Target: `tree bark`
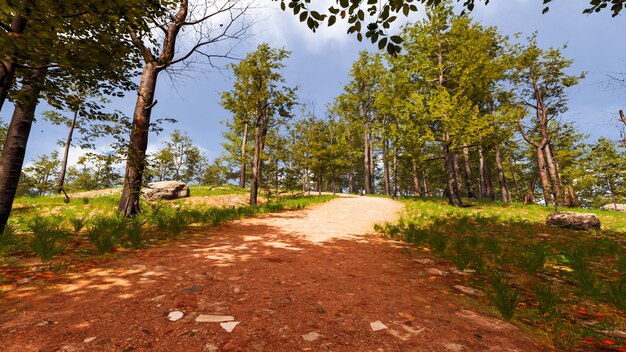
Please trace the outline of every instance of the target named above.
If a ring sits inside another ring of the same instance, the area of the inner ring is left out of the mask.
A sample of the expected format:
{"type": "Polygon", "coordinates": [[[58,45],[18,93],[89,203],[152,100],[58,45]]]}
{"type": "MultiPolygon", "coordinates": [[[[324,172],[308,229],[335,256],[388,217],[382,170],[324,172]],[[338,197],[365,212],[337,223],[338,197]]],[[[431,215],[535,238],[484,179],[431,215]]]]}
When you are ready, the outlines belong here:
{"type": "Polygon", "coordinates": [[[491,174],[490,169],[484,156],[482,147],[479,147],[479,165],[481,190],[481,198],[486,199],[494,199],[493,184],[491,178],[491,174]]]}
{"type": "Polygon", "coordinates": [[[144,171],[146,164],[146,153],[148,142],[149,131],[151,114],[151,110],[154,105],[154,95],[159,71],[154,63],[146,64],[142,73],[140,84],[131,127],[131,134],[129,145],[123,190],[120,202],[118,209],[119,213],[126,217],[135,215],[141,212],[139,204],[144,171]]]}
{"type": "Polygon", "coordinates": [[[559,205],[563,205],[563,198],[562,189],[560,181],[560,177],[557,170],[550,146],[550,144],[546,144],[544,148],[544,153],[546,165],[550,176],[552,191],[554,195],[554,201],[559,205]]]}
{"type": "MultiPolygon", "coordinates": [[[[2,109],[3,105],[7,98],[8,94],[13,86],[15,79],[15,75],[17,64],[15,57],[15,52],[13,55],[9,55],[8,59],[4,61],[0,61],[0,112],[2,109]]],[[[20,13],[16,13],[13,17],[11,23],[11,32],[6,35],[8,35],[17,38],[22,34],[26,26],[26,20],[20,13]]],[[[28,13],[27,8],[24,12],[28,13]]]]}
{"type": "Polygon", "coordinates": [[[469,198],[475,198],[475,194],[472,187],[472,176],[469,157],[469,148],[466,146],[464,146],[463,149],[464,168],[465,176],[465,185],[468,199],[469,198]]]}
{"type": "Polygon", "coordinates": [[[61,164],[61,169],[57,185],[57,193],[61,193],[63,190],[68,158],[69,152],[71,145],[74,130],[78,114],[78,107],[74,112],[73,118],[71,122],[70,127],[65,145],[64,150],[63,158],[61,164]]]}
{"type": "Polygon", "coordinates": [[[551,198],[552,198],[550,190],[550,185],[547,174],[546,169],[544,152],[542,148],[537,148],[538,166],[540,176],[540,180],[542,185],[542,191],[546,206],[549,206],[551,203],[551,198]]]}
{"type": "Polygon", "coordinates": [[[393,189],[392,196],[393,194],[393,199],[397,199],[398,193],[398,184],[397,180],[398,166],[398,152],[397,139],[394,143],[393,152],[393,189]]]}
{"type": "Polygon", "coordinates": [[[495,144],[495,158],[498,175],[499,184],[500,188],[501,198],[503,202],[511,202],[510,194],[507,187],[505,174],[503,166],[501,154],[499,145],[495,144]]]}
{"type": "Polygon", "coordinates": [[[388,154],[389,150],[388,140],[384,139],[382,144],[383,162],[383,171],[384,185],[384,189],[385,195],[390,195],[391,193],[390,177],[389,166],[388,154]]]}
{"type": "Polygon", "coordinates": [[[370,163],[369,156],[370,156],[369,149],[369,138],[368,134],[367,129],[365,129],[364,136],[364,190],[365,194],[372,194],[371,183],[370,163]]]}
{"type": "Polygon", "coordinates": [[[422,195],[420,183],[416,162],[413,159],[412,164],[412,172],[413,186],[414,192],[416,196],[420,196],[422,195]]]}
{"type": "Polygon", "coordinates": [[[354,175],[351,171],[348,175],[348,181],[349,193],[354,193],[354,175]]]}
{"type": "Polygon", "coordinates": [[[249,204],[253,206],[257,204],[258,191],[262,173],[262,154],[265,144],[265,140],[268,130],[269,117],[267,114],[267,98],[264,102],[259,102],[259,106],[257,110],[257,115],[255,123],[255,134],[253,164],[251,185],[250,198],[249,204]]]}
{"type": "Polygon", "coordinates": [[[370,177],[369,175],[370,183],[370,189],[373,195],[376,191],[375,183],[374,170],[375,170],[374,163],[374,158],[373,151],[374,149],[372,137],[370,134],[369,139],[369,161],[370,165],[369,167],[370,177]]]}
{"type": "Polygon", "coordinates": [[[428,197],[432,196],[431,191],[430,193],[427,183],[426,175],[422,174],[423,193],[424,196],[428,197]]]}
{"type": "Polygon", "coordinates": [[[455,178],[456,183],[459,190],[459,196],[462,192],[462,180],[460,168],[460,162],[459,157],[457,153],[453,153],[454,172],[455,178]]]}
{"type": "Polygon", "coordinates": [[[450,151],[449,144],[445,142],[444,147],[444,154],[445,166],[447,178],[447,193],[449,200],[449,204],[453,206],[463,206],[456,181],[454,166],[454,157],[452,152],[450,151]]]}
{"type": "Polygon", "coordinates": [[[14,110],[10,124],[8,128],[0,162],[0,235],[1,235],[7,223],[15,196],[22,169],[27,144],[42,86],[48,69],[38,69],[27,75],[23,78],[22,85],[16,100],[14,110]]]}
{"type": "Polygon", "coordinates": [[[244,130],[243,135],[241,147],[240,166],[239,188],[240,187],[245,189],[246,160],[246,151],[247,143],[248,127],[248,123],[246,122],[244,126],[244,130]]]}
{"type": "MultiPolygon", "coordinates": [[[[626,117],[623,110],[619,110],[620,119],[623,124],[626,125],[626,117]]],[[[623,147],[625,147],[626,149],[626,131],[624,131],[623,136],[623,143],[622,141],[623,147]]]]}

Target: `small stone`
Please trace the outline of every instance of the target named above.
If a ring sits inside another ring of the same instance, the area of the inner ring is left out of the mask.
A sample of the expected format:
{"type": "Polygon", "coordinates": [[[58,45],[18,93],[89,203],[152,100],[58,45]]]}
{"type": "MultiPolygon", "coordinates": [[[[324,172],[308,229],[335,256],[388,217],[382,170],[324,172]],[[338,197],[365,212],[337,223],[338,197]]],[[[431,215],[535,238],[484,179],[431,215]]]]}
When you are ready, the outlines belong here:
{"type": "Polygon", "coordinates": [[[388,329],[387,332],[393,336],[403,341],[407,341],[409,340],[411,336],[410,334],[401,332],[394,329],[388,329]]]}
{"type": "Polygon", "coordinates": [[[97,338],[95,337],[89,337],[87,338],[85,338],[84,341],[83,339],[84,343],[89,343],[95,340],[97,338]]]}
{"type": "Polygon", "coordinates": [[[302,337],[305,341],[312,342],[316,340],[321,336],[319,333],[315,332],[310,332],[310,333],[303,335],[302,336],[302,337]]]}
{"type": "Polygon", "coordinates": [[[455,285],[454,288],[464,293],[469,295],[478,296],[482,295],[482,292],[470,287],[459,285],[455,285]]]}
{"type": "Polygon", "coordinates": [[[171,321],[176,321],[181,319],[184,315],[184,313],[180,311],[173,311],[168,314],[168,319],[171,321]]]}
{"type": "Polygon", "coordinates": [[[36,326],[44,326],[52,324],[53,322],[49,320],[45,320],[41,321],[42,322],[36,324],[36,326]]]}
{"type": "Polygon", "coordinates": [[[371,322],[370,325],[373,331],[378,331],[387,329],[387,326],[380,321],[374,321],[376,322],[371,322]]]}
{"type": "Polygon", "coordinates": [[[427,272],[432,275],[441,276],[446,276],[447,274],[447,272],[434,268],[428,268],[430,269],[426,269],[426,273],[427,272]]]}
{"type": "Polygon", "coordinates": [[[602,330],[601,332],[606,335],[613,337],[620,338],[626,338],[626,331],[616,330],[602,330]]]}
{"type": "Polygon", "coordinates": [[[194,321],[198,322],[219,323],[224,322],[234,321],[234,317],[230,316],[218,315],[199,315],[194,321]]]}
{"type": "Polygon", "coordinates": [[[233,331],[234,329],[240,322],[230,321],[232,322],[224,322],[220,323],[220,326],[229,333],[233,331]]]}
{"type": "Polygon", "coordinates": [[[418,263],[426,265],[431,264],[435,263],[434,262],[433,260],[429,259],[415,259],[414,261],[418,263]]]}
{"type": "Polygon", "coordinates": [[[25,284],[31,281],[31,279],[29,278],[22,278],[24,279],[17,280],[16,283],[20,285],[25,284]]]}
{"type": "Polygon", "coordinates": [[[460,352],[464,350],[465,349],[463,345],[458,344],[454,343],[448,343],[443,346],[448,350],[454,352],[460,352]]]}
{"type": "Polygon", "coordinates": [[[239,287],[235,287],[233,290],[234,293],[237,294],[241,293],[241,288],[239,287]]]}

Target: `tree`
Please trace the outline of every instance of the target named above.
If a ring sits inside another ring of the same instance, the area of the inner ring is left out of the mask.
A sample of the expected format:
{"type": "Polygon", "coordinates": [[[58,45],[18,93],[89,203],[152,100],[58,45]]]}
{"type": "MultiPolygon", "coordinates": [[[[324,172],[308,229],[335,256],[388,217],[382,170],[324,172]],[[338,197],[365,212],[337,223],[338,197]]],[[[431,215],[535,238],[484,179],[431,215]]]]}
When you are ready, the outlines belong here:
{"type": "Polygon", "coordinates": [[[27,191],[23,192],[34,196],[40,196],[54,192],[56,181],[55,176],[58,175],[59,163],[59,153],[55,151],[48,155],[40,155],[29,167],[24,168],[20,183],[22,188],[27,188],[27,191]]]}
{"type": "Polygon", "coordinates": [[[577,84],[580,79],[584,78],[584,73],[577,75],[569,75],[564,71],[574,62],[563,57],[561,50],[553,48],[543,50],[537,46],[536,34],[528,38],[528,45],[520,50],[517,64],[512,79],[518,87],[518,99],[525,106],[533,111],[535,121],[532,130],[537,135],[536,140],[528,133],[520,118],[517,125],[525,141],[535,147],[537,151],[537,164],[546,205],[550,205],[551,199],[558,204],[563,204],[562,187],[550,143],[552,137],[549,130],[549,122],[567,110],[567,99],[566,88],[577,84]]]}
{"type": "Polygon", "coordinates": [[[41,0],[36,5],[28,1],[11,2],[0,7],[0,26],[6,33],[0,36],[0,45],[3,49],[3,63],[1,100],[12,93],[15,106],[4,144],[0,170],[0,231],[4,228],[10,213],[22,168],[26,147],[38,102],[42,96],[55,108],[66,107],[68,103],[68,93],[77,86],[68,82],[78,82],[81,87],[105,94],[112,94],[128,88],[134,84],[128,79],[135,67],[132,60],[133,51],[121,34],[128,21],[133,21],[150,6],[136,6],[138,2],[129,0],[111,1],[102,6],[93,6],[81,1],[67,1],[41,0]],[[5,24],[13,20],[21,22],[19,30],[5,24]],[[16,79],[21,85],[18,91],[14,90],[16,79]]]}
{"type": "Polygon", "coordinates": [[[589,171],[595,179],[595,192],[602,198],[608,198],[617,211],[617,204],[619,199],[622,199],[626,191],[626,153],[620,150],[616,147],[615,143],[605,138],[600,138],[591,148],[589,171]]]}
{"type": "Polygon", "coordinates": [[[221,104],[235,116],[248,118],[250,127],[254,129],[254,150],[252,166],[252,175],[250,197],[250,205],[257,205],[258,191],[262,177],[263,153],[266,143],[266,139],[269,130],[278,126],[291,116],[291,110],[295,104],[295,95],[296,89],[284,85],[285,81],[279,71],[284,67],[282,61],[289,57],[289,52],[283,49],[273,49],[267,44],[260,44],[254,52],[250,53],[238,65],[231,65],[235,78],[233,90],[223,93],[221,104]]]}
{"type": "MultiPolygon", "coordinates": [[[[379,49],[386,49],[391,55],[400,54],[402,40],[400,36],[388,33],[391,24],[395,22],[400,14],[408,18],[411,12],[419,12],[416,4],[420,3],[432,8],[446,4],[452,3],[452,0],[399,0],[379,3],[371,0],[336,0],[332,5],[325,9],[310,9],[311,0],[272,0],[280,1],[281,10],[286,11],[287,7],[314,32],[318,29],[320,25],[326,23],[329,28],[339,20],[346,20],[350,26],[347,31],[348,35],[354,33],[359,41],[363,40],[363,35],[373,43],[377,43],[379,49]]],[[[626,7],[626,0],[589,0],[589,7],[582,12],[587,14],[599,12],[609,7],[614,17],[620,14],[622,9],[626,7]]],[[[461,2],[465,10],[472,11],[476,2],[488,4],[491,0],[455,0],[461,2]]],[[[543,0],[543,13],[548,13],[550,0],[543,0]]]]}
{"type": "Polygon", "coordinates": [[[160,73],[178,63],[187,62],[195,52],[210,60],[216,57],[229,57],[228,50],[224,53],[212,53],[204,50],[214,44],[225,41],[238,39],[246,33],[247,23],[241,20],[248,6],[239,7],[238,2],[228,1],[211,2],[203,0],[191,3],[187,0],[180,0],[167,7],[167,11],[157,16],[144,16],[141,26],[129,25],[128,30],[135,47],[142,55],[143,67],[132,122],[128,147],[126,167],[123,190],[118,210],[123,216],[131,216],[141,212],[139,204],[143,175],[146,165],[146,154],[152,111],[157,102],[154,98],[158,77],[160,73]],[[179,37],[182,33],[188,33],[191,44],[188,48],[180,44],[179,37]],[[157,38],[152,35],[158,33],[157,38]]]}

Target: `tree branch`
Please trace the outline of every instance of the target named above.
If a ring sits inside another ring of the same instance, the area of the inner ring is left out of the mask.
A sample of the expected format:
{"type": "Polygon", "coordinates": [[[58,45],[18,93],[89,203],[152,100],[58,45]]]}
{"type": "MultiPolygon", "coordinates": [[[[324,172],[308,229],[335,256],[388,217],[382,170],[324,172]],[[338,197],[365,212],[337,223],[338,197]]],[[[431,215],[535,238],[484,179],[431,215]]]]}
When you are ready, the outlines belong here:
{"type": "Polygon", "coordinates": [[[130,36],[132,41],[134,44],[140,51],[141,52],[143,57],[146,62],[152,62],[154,61],[154,57],[147,47],[146,47],[138,34],[129,25],[128,27],[130,36]]]}

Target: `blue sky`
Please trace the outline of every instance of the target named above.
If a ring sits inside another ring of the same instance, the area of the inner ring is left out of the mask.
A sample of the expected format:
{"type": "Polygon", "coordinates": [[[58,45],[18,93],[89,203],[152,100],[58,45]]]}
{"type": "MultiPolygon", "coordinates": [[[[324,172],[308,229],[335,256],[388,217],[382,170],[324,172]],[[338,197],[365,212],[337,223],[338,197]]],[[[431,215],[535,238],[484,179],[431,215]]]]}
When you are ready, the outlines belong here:
{"type": "MultiPolygon", "coordinates": [[[[588,72],[587,78],[569,91],[570,111],[563,116],[563,120],[574,122],[579,129],[595,138],[605,135],[616,140],[619,136],[617,125],[617,110],[626,107],[626,91],[607,86],[607,74],[626,71],[626,19],[624,15],[612,18],[609,11],[591,15],[583,15],[582,11],[588,1],[555,0],[547,14],[541,16],[542,0],[492,0],[488,6],[478,5],[471,16],[484,24],[497,26],[503,34],[512,35],[519,32],[524,36],[538,30],[540,43],[543,47],[569,45],[564,54],[575,62],[569,73],[588,72]]],[[[291,58],[286,61],[284,76],[289,85],[299,85],[299,96],[303,102],[315,102],[317,113],[323,113],[325,105],[341,92],[351,65],[360,50],[377,50],[372,44],[358,42],[354,36],[345,34],[345,25],[341,24],[312,33],[292,15],[278,10],[279,3],[264,1],[264,7],[256,11],[257,22],[252,28],[250,37],[238,46],[237,57],[243,57],[259,43],[266,42],[275,47],[284,47],[292,52],[291,58]]],[[[170,79],[166,74],[160,76],[157,89],[158,103],[153,110],[153,119],[171,117],[180,121],[175,125],[168,125],[164,134],[150,136],[149,151],[158,149],[171,130],[178,129],[186,132],[211,160],[220,154],[223,126],[218,122],[229,118],[229,114],[219,106],[220,93],[231,88],[231,74],[227,69],[220,70],[204,65],[196,65],[190,73],[170,79]]],[[[25,160],[30,160],[38,155],[61,149],[56,144],[56,140],[65,136],[65,129],[48,125],[40,120],[33,127],[25,160]]],[[[131,92],[127,98],[115,102],[113,107],[131,115],[133,110],[135,94],[131,92]]],[[[0,115],[5,122],[13,108],[7,105],[0,115]]],[[[422,12],[413,15],[407,20],[414,21],[423,16],[422,12]]],[[[81,151],[73,150],[70,160],[75,161],[81,151]]],[[[102,151],[107,149],[107,143],[103,142],[98,149],[102,151]]],[[[38,113],[45,111],[47,107],[41,104],[38,113]]]]}

